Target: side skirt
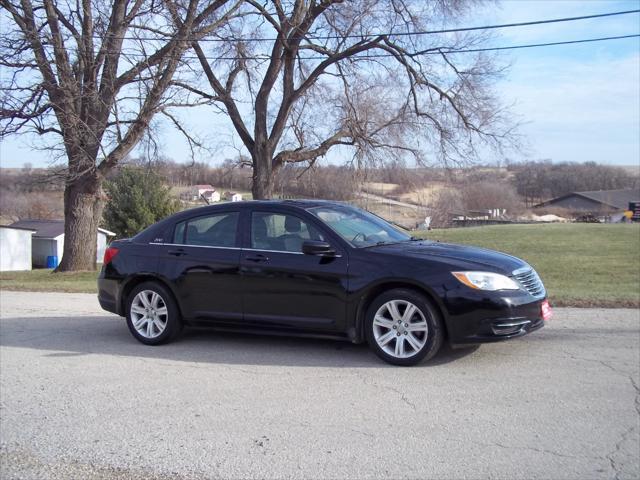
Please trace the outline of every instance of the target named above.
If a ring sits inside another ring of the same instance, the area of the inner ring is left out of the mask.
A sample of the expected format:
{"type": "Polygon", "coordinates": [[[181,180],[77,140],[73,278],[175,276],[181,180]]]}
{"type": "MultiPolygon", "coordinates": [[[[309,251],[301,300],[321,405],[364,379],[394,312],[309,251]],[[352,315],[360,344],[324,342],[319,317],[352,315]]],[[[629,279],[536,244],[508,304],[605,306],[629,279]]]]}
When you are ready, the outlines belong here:
{"type": "Polygon", "coordinates": [[[311,338],[344,341],[351,341],[348,335],[339,333],[333,334],[321,333],[293,330],[278,330],[251,328],[246,328],[211,324],[195,323],[190,323],[189,327],[206,330],[218,331],[267,336],[290,337],[311,338]]]}

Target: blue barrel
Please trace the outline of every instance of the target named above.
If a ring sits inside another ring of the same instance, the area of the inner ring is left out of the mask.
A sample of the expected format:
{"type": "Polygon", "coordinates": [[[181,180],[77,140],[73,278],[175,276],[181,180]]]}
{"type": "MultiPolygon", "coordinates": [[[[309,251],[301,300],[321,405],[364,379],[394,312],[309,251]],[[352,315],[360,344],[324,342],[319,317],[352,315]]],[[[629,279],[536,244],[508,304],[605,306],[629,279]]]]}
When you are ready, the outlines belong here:
{"type": "Polygon", "coordinates": [[[52,256],[47,256],[46,267],[46,268],[50,268],[52,269],[57,267],[58,265],[58,257],[54,255],[52,256]]]}

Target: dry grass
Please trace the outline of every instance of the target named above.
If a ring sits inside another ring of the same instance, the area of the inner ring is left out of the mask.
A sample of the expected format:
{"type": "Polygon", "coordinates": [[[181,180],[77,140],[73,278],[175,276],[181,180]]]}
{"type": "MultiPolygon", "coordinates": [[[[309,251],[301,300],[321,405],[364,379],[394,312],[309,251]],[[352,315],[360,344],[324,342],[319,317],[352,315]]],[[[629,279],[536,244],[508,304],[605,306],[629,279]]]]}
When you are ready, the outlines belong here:
{"type": "Polygon", "coordinates": [[[394,183],[372,182],[365,182],[362,187],[363,191],[378,195],[384,195],[391,194],[398,189],[398,185],[394,183]]]}
{"type": "Polygon", "coordinates": [[[451,187],[444,183],[433,182],[429,184],[429,186],[418,188],[409,192],[399,195],[398,200],[419,205],[430,205],[434,203],[438,194],[443,190],[451,187]]]}
{"type": "Polygon", "coordinates": [[[0,289],[5,290],[32,291],[64,292],[77,293],[97,293],[97,271],[66,272],[62,273],[55,273],[50,269],[38,269],[30,271],[10,272],[0,272],[0,289]]]}

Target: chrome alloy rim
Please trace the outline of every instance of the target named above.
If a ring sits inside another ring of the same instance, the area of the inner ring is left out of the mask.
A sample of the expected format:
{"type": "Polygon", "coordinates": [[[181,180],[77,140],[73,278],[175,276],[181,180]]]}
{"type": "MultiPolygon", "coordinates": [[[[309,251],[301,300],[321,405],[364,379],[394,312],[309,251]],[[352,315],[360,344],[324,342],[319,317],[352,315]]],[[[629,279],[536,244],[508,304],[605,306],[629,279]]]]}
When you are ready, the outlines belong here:
{"type": "Polygon", "coordinates": [[[382,305],[376,312],[373,323],[373,329],[374,337],[379,347],[386,353],[397,358],[409,358],[418,353],[424,346],[428,337],[428,326],[425,316],[417,306],[407,300],[392,300],[382,305]]]}
{"type": "Polygon", "coordinates": [[[159,294],[150,290],[143,290],[136,295],[133,300],[131,305],[130,312],[132,324],[135,329],[142,337],[150,339],[157,337],[162,334],[166,327],[168,318],[168,314],[167,305],[159,294]]]}

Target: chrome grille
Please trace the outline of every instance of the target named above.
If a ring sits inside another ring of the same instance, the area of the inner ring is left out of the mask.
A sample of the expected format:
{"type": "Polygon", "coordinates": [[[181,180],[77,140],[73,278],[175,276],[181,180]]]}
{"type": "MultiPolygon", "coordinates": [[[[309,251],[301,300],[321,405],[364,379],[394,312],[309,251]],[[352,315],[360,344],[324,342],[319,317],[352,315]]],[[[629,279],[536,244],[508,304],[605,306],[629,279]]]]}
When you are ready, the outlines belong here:
{"type": "Polygon", "coordinates": [[[546,296],[546,290],[540,278],[534,269],[529,266],[513,271],[514,277],[524,290],[525,290],[533,296],[537,298],[542,298],[546,296]]]}

